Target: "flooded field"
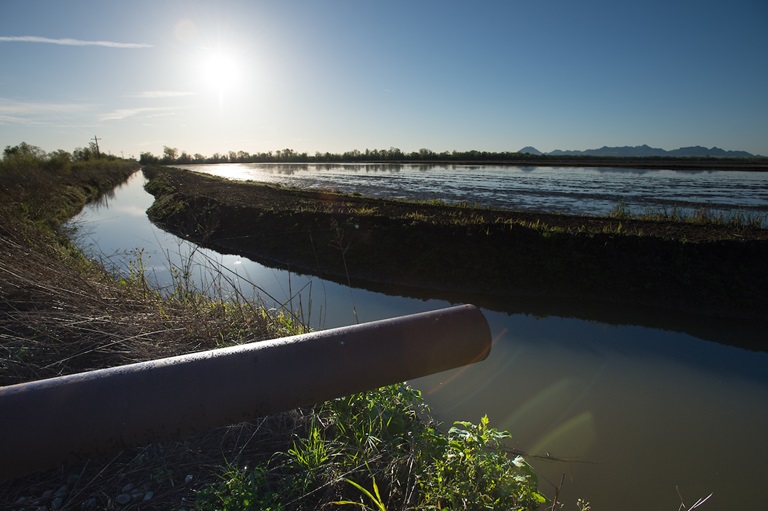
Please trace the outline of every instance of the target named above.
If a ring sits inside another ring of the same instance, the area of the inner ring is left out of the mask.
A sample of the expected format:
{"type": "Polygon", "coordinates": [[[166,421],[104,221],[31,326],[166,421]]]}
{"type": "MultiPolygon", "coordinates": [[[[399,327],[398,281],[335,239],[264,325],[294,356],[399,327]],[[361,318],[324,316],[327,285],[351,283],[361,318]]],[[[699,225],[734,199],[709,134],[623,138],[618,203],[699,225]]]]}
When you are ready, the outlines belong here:
{"type": "Polygon", "coordinates": [[[768,216],[768,173],[760,172],[706,170],[651,170],[616,168],[530,167],[492,165],[469,165],[295,164],[213,164],[179,166],[236,180],[250,180],[305,188],[328,189],[377,197],[399,198],[413,200],[440,200],[450,203],[465,203],[506,209],[543,211],[582,215],[603,215],[619,207],[638,214],[660,211],[690,213],[699,208],[731,214],[739,212],[749,215],[768,216]]]}
{"type": "MultiPolygon", "coordinates": [[[[535,314],[485,309],[495,341],[489,359],[477,365],[410,382],[422,390],[436,417],[448,425],[455,420],[477,421],[487,413],[493,426],[511,431],[513,448],[525,452],[539,474],[543,491],[551,497],[565,474],[562,497],[571,509],[579,496],[591,501],[595,510],[678,509],[681,494],[688,505],[714,492],[702,510],[755,509],[762,500],[759,486],[768,476],[768,443],[763,439],[768,426],[768,353],[748,351],[711,340],[729,341],[751,334],[734,323],[699,322],[700,329],[656,328],[654,324],[672,324],[644,311],[634,311],[613,322],[580,319],[590,304],[578,304],[581,311],[541,306],[535,314]]],[[[148,259],[147,270],[160,285],[170,280],[169,266],[188,259],[192,251],[200,280],[210,283],[218,271],[234,277],[239,286],[270,306],[285,306],[302,315],[316,330],[355,323],[355,310],[363,322],[449,306],[445,300],[409,298],[348,287],[314,277],[271,268],[233,254],[221,254],[196,247],[154,227],[144,213],[154,199],[142,189],[143,177],[139,173],[105,202],[88,207],[76,220],[82,234],[82,244],[124,266],[139,248],[148,259]]],[[[365,194],[361,172],[381,190],[399,179],[420,180],[433,171],[409,167],[395,172],[354,168],[355,191],[365,194]]],[[[280,165],[261,171],[274,182],[341,189],[308,174],[300,167],[289,173],[280,165]]],[[[209,172],[230,173],[250,166],[225,165],[209,168],[209,172]]],[[[441,191],[424,192],[424,199],[452,200],[441,191]]],[[[573,172],[577,170],[541,169],[542,174],[573,172]]],[[[397,187],[409,193],[417,186],[402,183],[397,187]]],[[[339,167],[336,173],[352,172],[339,167]]]]}

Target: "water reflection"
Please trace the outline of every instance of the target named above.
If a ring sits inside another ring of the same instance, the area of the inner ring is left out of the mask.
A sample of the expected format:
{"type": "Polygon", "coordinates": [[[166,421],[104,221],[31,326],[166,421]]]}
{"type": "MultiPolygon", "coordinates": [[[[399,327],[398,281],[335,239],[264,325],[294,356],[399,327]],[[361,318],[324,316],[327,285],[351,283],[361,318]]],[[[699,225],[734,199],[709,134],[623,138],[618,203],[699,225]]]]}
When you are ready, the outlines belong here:
{"type": "MultiPolygon", "coordinates": [[[[650,501],[654,508],[674,509],[680,504],[676,487],[691,502],[714,491],[715,497],[707,503],[707,510],[759,508],[756,489],[768,478],[768,444],[764,439],[768,426],[768,353],[754,352],[703,340],[710,331],[722,339],[742,334],[731,325],[712,320],[673,318],[661,319],[644,311],[527,299],[511,300],[484,311],[494,336],[492,355],[483,363],[415,380],[412,384],[422,390],[436,417],[449,425],[455,420],[477,420],[487,413],[493,426],[512,432],[510,447],[528,454],[548,495],[566,473],[566,484],[561,495],[571,509],[577,497],[588,498],[596,509],[646,510],[650,501]],[[647,327],[659,323],[668,329],[647,327]],[[674,328],[675,320],[686,325],[674,328]]],[[[281,306],[309,320],[315,329],[354,324],[356,309],[362,322],[440,308],[452,303],[477,301],[475,296],[407,297],[347,286],[258,264],[243,257],[196,248],[152,226],[144,215],[137,215],[152,203],[152,197],[142,190],[143,177],[138,173],[107,202],[87,208],[79,218],[84,243],[97,253],[110,254],[124,262],[137,247],[149,258],[147,268],[162,286],[171,280],[170,266],[183,264],[195,252],[199,282],[212,287],[233,283],[245,294],[262,300],[269,306],[281,306]],[[215,275],[227,274],[226,281],[215,275]]]]}
{"type": "Polygon", "coordinates": [[[719,496],[711,509],[731,509],[733,498],[752,503],[752,497],[743,493],[745,479],[755,483],[768,473],[757,457],[768,453],[761,436],[768,424],[768,416],[760,403],[768,397],[768,383],[765,372],[766,355],[746,352],[677,334],[636,327],[603,325],[562,318],[536,319],[487,313],[497,338],[490,358],[481,364],[446,375],[425,378],[418,382],[439,418],[449,421],[458,417],[475,420],[487,413],[492,423],[511,432],[514,449],[526,453],[544,480],[558,485],[561,474],[568,474],[564,495],[572,505],[576,498],[588,496],[597,509],[645,509],[645,503],[625,500],[637,486],[662,510],[677,506],[675,485],[687,496],[704,496],[713,491],[719,496]],[[731,478],[712,459],[715,444],[728,444],[727,450],[717,449],[717,460],[738,468],[731,478]]]}

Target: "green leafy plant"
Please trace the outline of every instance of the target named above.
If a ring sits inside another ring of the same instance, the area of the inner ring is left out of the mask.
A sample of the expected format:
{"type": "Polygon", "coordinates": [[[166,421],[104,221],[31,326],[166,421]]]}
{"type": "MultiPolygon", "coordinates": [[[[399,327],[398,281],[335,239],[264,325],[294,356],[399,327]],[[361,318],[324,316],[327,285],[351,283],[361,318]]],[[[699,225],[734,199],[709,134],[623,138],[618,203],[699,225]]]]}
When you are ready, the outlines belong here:
{"type": "Polygon", "coordinates": [[[294,440],[293,447],[287,451],[294,462],[301,468],[307,471],[312,472],[317,470],[323,466],[330,458],[329,447],[322,437],[321,431],[313,420],[310,426],[309,433],[306,438],[302,438],[294,440]]]}
{"type": "Polygon", "coordinates": [[[407,440],[408,434],[417,434],[423,426],[418,416],[420,410],[424,410],[420,392],[405,385],[392,385],[372,391],[349,396],[331,401],[326,404],[326,410],[329,414],[331,423],[339,442],[347,447],[349,454],[355,461],[359,453],[363,458],[382,448],[393,449],[407,440]]]}
{"type": "Polygon", "coordinates": [[[390,509],[535,510],[546,501],[538,491],[536,475],[521,456],[508,456],[503,444],[508,434],[490,427],[488,417],[483,417],[479,424],[458,422],[446,433],[439,430],[430,420],[419,392],[403,383],[326,402],[304,416],[305,426],[298,430],[288,448],[257,471],[228,466],[215,485],[209,486],[199,494],[199,509],[254,509],[260,505],[264,509],[279,509],[278,502],[286,509],[317,509],[328,505],[353,506],[374,511],[390,509]]]}
{"type": "Polygon", "coordinates": [[[246,511],[250,510],[269,511],[276,511],[284,509],[279,500],[279,493],[270,489],[267,470],[259,467],[250,470],[247,468],[241,469],[233,465],[228,465],[220,477],[218,483],[205,488],[198,493],[195,507],[200,511],[246,511]]]}
{"type": "Polygon", "coordinates": [[[507,433],[489,427],[489,419],[485,415],[477,425],[467,422],[457,422],[450,430],[432,465],[428,467],[419,481],[424,507],[428,509],[455,509],[478,510],[496,509],[535,510],[547,500],[537,490],[537,479],[529,464],[520,456],[510,459],[503,448],[502,440],[509,437],[507,433]]]}

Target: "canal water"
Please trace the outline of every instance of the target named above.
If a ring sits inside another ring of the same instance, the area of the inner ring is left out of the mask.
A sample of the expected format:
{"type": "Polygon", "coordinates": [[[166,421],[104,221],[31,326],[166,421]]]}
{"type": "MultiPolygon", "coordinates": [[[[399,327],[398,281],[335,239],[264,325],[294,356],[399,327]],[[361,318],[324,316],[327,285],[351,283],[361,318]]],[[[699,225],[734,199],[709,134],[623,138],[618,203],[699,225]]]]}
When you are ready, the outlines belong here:
{"type": "MultiPolygon", "coordinates": [[[[689,507],[698,499],[714,493],[701,510],[753,509],[763,507],[761,486],[768,479],[768,353],[746,350],[726,344],[762,338],[746,325],[708,319],[661,315],[652,311],[607,310],[603,305],[536,303],[535,306],[501,304],[485,310],[495,341],[488,360],[462,369],[439,374],[410,382],[422,392],[434,415],[448,426],[455,420],[477,421],[488,414],[492,426],[510,431],[511,447],[525,453],[540,477],[540,487],[550,498],[564,480],[560,498],[573,510],[577,497],[592,501],[594,510],[677,510],[682,500],[689,507]]],[[[173,268],[192,260],[201,285],[228,292],[229,279],[239,288],[239,291],[270,306],[291,310],[318,330],[451,306],[446,300],[388,295],[277,269],[234,255],[200,249],[151,225],[145,212],[154,199],[143,190],[144,177],[138,173],[104,201],[89,206],[73,222],[78,228],[80,244],[93,254],[123,269],[141,254],[149,276],[161,286],[169,284],[173,268]]],[[[361,181],[378,179],[383,187],[398,179],[389,170],[363,170],[361,181]]],[[[765,175],[756,193],[743,193],[748,202],[736,207],[764,207],[765,175]]],[[[688,202],[709,201],[719,195],[718,205],[733,198],[726,192],[710,192],[706,201],[697,195],[687,197],[688,202]]],[[[299,186],[296,181],[286,180],[279,165],[267,173],[277,182],[299,186]]],[[[421,197],[454,201],[451,197],[426,190],[421,197]]],[[[320,182],[329,176],[312,177],[294,169],[301,179],[320,182]]],[[[583,179],[581,168],[557,171],[583,179]]],[[[466,172],[448,167],[437,169],[442,173],[466,172]]],[[[213,173],[224,173],[226,166],[207,169],[213,173]]],[[[472,203],[481,201],[473,196],[459,199],[472,203]]],[[[742,188],[754,185],[751,174],[742,188]]],[[[370,194],[363,184],[354,191],[370,194]]],[[[514,172],[535,174],[537,170],[515,170],[514,172]]]]}

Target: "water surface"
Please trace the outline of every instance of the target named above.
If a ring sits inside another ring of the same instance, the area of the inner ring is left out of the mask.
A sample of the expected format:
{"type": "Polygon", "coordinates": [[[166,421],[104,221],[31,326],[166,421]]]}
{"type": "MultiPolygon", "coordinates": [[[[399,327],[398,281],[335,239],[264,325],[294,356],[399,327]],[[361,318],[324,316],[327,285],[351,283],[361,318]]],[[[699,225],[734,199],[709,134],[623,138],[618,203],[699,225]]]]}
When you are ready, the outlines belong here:
{"type": "Polygon", "coordinates": [[[589,215],[605,214],[618,207],[636,213],[678,210],[687,213],[703,208],[716,212],[741,212],[747,214],[768,214],[768,172],[758,172],[706,170],[649,170],[618,168],[527,167],[498,165],[348,164],[216,164],[180,166],[190,169],[236,180],[250,180],[313,189],[332,189],[347,193],[360,193],[367,196],[398,198],[413,200],[442,200],[449,203],[465,203],[513,210],[546,211],[568,214],[589,215]]]}
{"type": "MultiPolygon", "coordinates": [[[[689,506],[698,498],[715,493],[702,510],[760,509],[763,503],[761,484],[768,479],[768,442],[764,439],[768,426],[768,354],[739,349],[683,332],[648,327],[659,323],[658,318],[627,315],[637,320],[609,323],[572,318],[562,306],[554,316],[541,309],[535,315],[485,309],[495,341],[490,358],[480,364],[416,380],[411,383],[422,390],[436,417],[448,424],[455,420],[477,421],[487,413],[493,426],[512,432],[512,447],[528,454],[541,479],[541,487],[549,497],[565,473],[565,486],[561,495],[571,510],[579,496],[592,501],[594,510],[678,509],[680,492],[689,506]]],[[[269,306],[284,306],[308,320],[315,329],[347,325],[359,321],[369,321],[449,306],[445,300],[407,298],[342,286],[316,277],[274,269],[238,256],[199,249],[152,226],[144,212],[153,200],[142,188],[143,177],[138,173],[110,199],[89,207],[78,217],[83,245],[123,266],[141,250],[151,276],[162,285],[170,282],[170,266],[181,265],[193,250],[199,278],[208,287],[228,285],[215,275],[218,271],[234,278],[241,291],[264,301],[269,306]]],[[[736,340],[745,333],[725,324],[718,335],[720,340],[736,340]]],[[[387,172],[371,171],[381,182],[395,179],[387,172]]]]}

